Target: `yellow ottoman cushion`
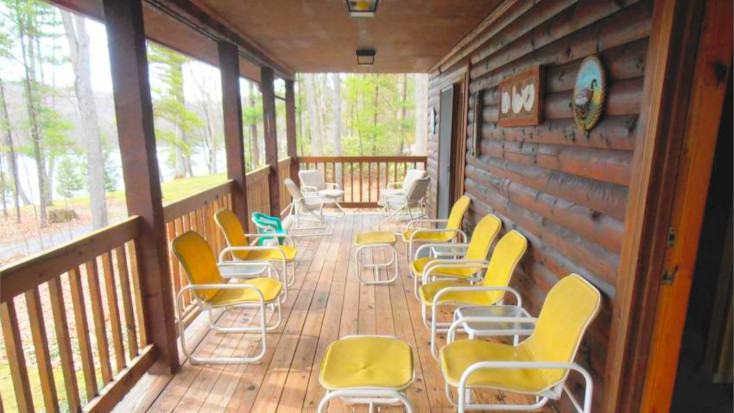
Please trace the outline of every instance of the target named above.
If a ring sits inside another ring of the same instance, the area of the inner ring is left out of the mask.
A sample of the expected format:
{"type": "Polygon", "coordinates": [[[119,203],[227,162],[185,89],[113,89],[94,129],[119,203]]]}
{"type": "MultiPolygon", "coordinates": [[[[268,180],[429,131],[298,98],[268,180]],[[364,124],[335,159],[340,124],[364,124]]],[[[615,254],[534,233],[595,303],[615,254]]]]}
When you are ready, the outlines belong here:
{"type": "Polygon", "coordinates": [[[413,381],[413,359],[411,347],[403,341],[395,338],[368,336],[355,336],[341,339],[330,344],[326,351],[322,361],[320,375],[320,384],[328,390],[363,388],[374,388],[401,389],[406,387],[413,381]]]}

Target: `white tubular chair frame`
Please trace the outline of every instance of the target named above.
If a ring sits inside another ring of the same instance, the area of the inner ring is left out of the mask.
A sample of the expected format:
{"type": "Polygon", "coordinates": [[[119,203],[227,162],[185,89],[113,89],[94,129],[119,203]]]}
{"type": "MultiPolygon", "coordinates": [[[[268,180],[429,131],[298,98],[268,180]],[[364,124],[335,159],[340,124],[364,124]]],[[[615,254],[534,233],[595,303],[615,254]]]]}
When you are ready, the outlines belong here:
{"type": "MultiPolygon", "coordinates": [[[[435,360],[439,360],[436,344],[436,340],[438,332],[448,332],[450,328],[456,321],[439,323],[437,320],[438,310],[438,306],[452,306],[454,307],[471,303],[456,301],[449,301],[441,302],[441,297],[447,293],[456,292],[471,292],[475,293],[488,292],[499,292],[510,293],[514,295],[520,307],[523,303],[520,295],[517,291],[510,287],[492,286],[455,286],[441,289],[433,298],[431,306],[431,314],[430,325],[426,325],[431,329],[431,352],[435,360]]],[[[426,315],[427,311],[425,304],[422,304],[422,312],[424,323],[426,323],[426,315]]],[[[503,320],[508,321],[504,317],[503,320]]]]}
{"type": "MultiPolygon", "coordinates": [[[[336,206],[340,212],[340,213],[333,216],[342,217],[346,215],[345,209],[340,205],[339,200],[343,195],[339,197],[327,196],[319,194],[320,189],[316,186],[303,184],[300,189],[304,195],[308,194],[310,196],[318,198],[322,201],[322,205],[327,206],[336,206]]],[[[338,183],[328,182],[324,182],[325,188],[327,190],[340,190],[342,189],[338,183]]],[[[303,179],[299,172],[299,178],[303,183],[303,179]]]]}
{"type": "MultiPolygon", "coordinates": [[[[240,283],[225,283],[221,284],[191,284],[184,287],[177,293],[175,305],[177,321],[181,343],[182,351],[192,364],[209,364],[250,363],[258,361],[263,358],[267,349],[267,332],[277,329],[282,320],[281,311],[281,304],[279,300],[266,301],[261,291],[254,286],[240,283]],[[234,289],[255,291],[259,300],[255,302],[245,302],[224,306],[214,306],[199,298],[195,293],[193,294],[196,304],[200,310],[208,313],[209,328],[215,331],[225,333],[236,333],[259,332],[261,336],[261,350],[253,357],[197,357],[187,348],[184,318],[183,294],[188,291],[205,290],[213,290],[234,289]],[[220,327],[213,318],[212,310],[223,308],[226,311],[233,308],[256,308],[259,314],[260,322],[259,326],[237,327],[220,327]],[[276,322],[268,324],[266,318],[266,306],[272,306],[277,315],[276,322]]],[[[242,267],[251,265],[249,263],[243,263],[242,267]]],[[[273,267],[274,272],[278,273],[277,269],[273,267]]]]}
{"type": "Polygon", "coordinates": [[[408,193],[401,193],[388,195],[380,200],[384,204],[379,213],[384,217],[378,225],[380,227],[392,219],[401,220],[401,215],[407,214],[411,222],[416,220],[413,214],[413,209],[418,207],[418,220],[427,216],[427,211],[425,199],[429,183],[428,178],[424,177],[416,181],[415,185],[419,185],[417,181],[422,181],[422,190],[411,187],[408,193]],[[417,198],[413,198],[414,194],[413,191],[422,191],[416,193],[421,196],[417,198]]]}
{"type": "Polygon", "coordinates": [[[460,258],[458,259],[435,259],[427,263],[423,269],[421,277],[414,277],[414,294],[417,299],[422,302],[419,293],[419,284],[431,282],[438,280],[457,280],[457,279],[471,283],[472,282],[480,281],[482,278],[481,274],[489,267],[489,260],[469,260],[460,258]],[[448,274],[432,275],[437,271],[443,269],[474,269],[478,269],[477,274],[471,277],[452,276],[448,274]]]}
{"type": "Polygon", "coordinates": [[[398,252],[394,244],[386,243],[374,243],[370,244],[362,245],[356,248],[354,257],[355,257],[356,274],[361,283],[369,285],[374,285],[389,284],[395,281],[399,275],[398,252]],[[392,259],[386,263],[375,263],[371,264],[363,263],[362,251],[366,249],[373,249],[376,248],[389,248],[392,252],[392,259]],[[394,264],[395,273],[393,277],[385,280],[379,280],[379,270],[384,268],[387,273],[389,267],[394,264]],[[362,277],[362,267],[373,268],[375,277],[374,280],[367,280],[362,277]]]}
{"type": "MultiPolygon", "coordinates": [[[[410,380],[405,386],[398,388],[364,387],[349,389],[339,389],[333,390],[321,385],[326,388],[326,393],[320,402],[318,408],[318,413],[326,413],[329,401],[335,398],[339,398],[348,404],[368,404],[370,413],[374,413],[374,405],[402,403],[407,413],[414,413],[413,405],[403,392],[408,389],[415,379],[415,367],[410,380]]],[[[347,335],[338,340],[365,337],[377,337],[397,339],[397,337],[390,335],[347,335]]]]}
{"type": "MultiPolygon", "coordinates": [[[[269,273],[271,268],[276,268],[271,264],[276,261],[256,260],[249,260],[243,261],[238,259],[234,253],[240,251],[246,252],[249,251],[276,251],[280,256],[279,262],[284,273],[282,276],[284,278],[279,280],[286,286],[283,301],[287,300],[287,291],[288,287],[292,286],[295,281],[296,260],[291,260],[292,268],[292,275],[288,279],[288,261],[286,255],[279,247],[273,246],[231,246],[223,248],[219,255],[219,263],[229,265],[233,263],[246,263],[263,266],[267,268],[269,273]],[[234,261],[225,261],[224,258],[228,253],[234,261]]],[[[245,234],[246,237],[251,238],[259,234],[245,234]]]]}
{"type": "Polygon", "coordinates": [[[414,226],[418,223],[427,223],[432,224],[447,223],[448,219],[418,219],[410,221],[405,228],[406,231],[414,228],[408,241],[408,260],[411,262],[416,259],[417,251],[414,255],[414,243],[422,243],[422,241],[415,239],[418,234],[454,232],[455,236],[447,243],[455,243],[458,234],[461,238],[460,243],[468,243],[468,236],[463,230],[459,229],[422,228],[414,226]]]}
{"type": "MultiPolygon", "coordinates": [[[[566,362],[544,362],[540,361],[524,362],[485,361],[476,363],[470,366],[463,374],[457,391],[458,395],[458,402],[454,401],[451,391],[451,387],[446,381],[445,390],[448,399],[452,405],[456,406],[459,413],[468,410],[482,410],[495,411],[499,410],[516,411],[534,411],[544,406],[550,399],[557,400],[565,393],[578,413],[591,413],[591,406],[593,390],[593,381],[589,372],[578,364],[566,362]],[[536,403],[529,405],[471,405],[470,400],[471,388],[483,388],[492,389],[492,387],[483,386],[471,387],[466,386],[466,382],[473,371],[488,368],[521,368],[534,369],[559,368],[578,371],[583,377],[585,382],[585,392],[583,406],[565,385],[568,374],[559,382],[537,393],[520,393],[536,396],[536,403]]],[[[535,324],[538,318],[512,317],[466,317],[456,319],[452,324],[447,333],[447,344],[454,343],[456,331],[460,329],[465,322],[472,322],[495,321],[495,318],[505,321],[531,322],[535,324]]],[[[515,337],[515,345],[518,344],[516,335],[515,337]]]]}

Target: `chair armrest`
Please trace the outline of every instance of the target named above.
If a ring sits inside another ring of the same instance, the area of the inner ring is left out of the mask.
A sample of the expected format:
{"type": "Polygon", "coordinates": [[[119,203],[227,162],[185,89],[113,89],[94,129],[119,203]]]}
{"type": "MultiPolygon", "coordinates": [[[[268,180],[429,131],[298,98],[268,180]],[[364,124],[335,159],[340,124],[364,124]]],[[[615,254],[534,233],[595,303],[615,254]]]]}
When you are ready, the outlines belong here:
{"type": "Polygon", "coordinates": [[[329,182],[325,183],[327,189],[341,189],[340,185],[337,183],[327,183],[329,182]]]}
{"type": "Polygon", "coordinates": [[[318,192],[318,188],[314,186],[304,185],[301,186],[301,191],[304,193],[311,193],[318,192]]]}
{"type": "Polygon", "coordinates": [[[449,292],[509,292],[516,297],[518,307],[522,307],[522,299],[520,293],[511,287],[493,286],[485,286],[477,285],[473,286],[469,285],[467,286],[460,286],[448,287],[441,289],[434,297],[433,302],[434,306],[438,304],[438,299],[443,295],[449,292]]]}
{"type": "Polygon", "coordinates": [[[387,188],[390,189],[401,189],[403,185],[403,183],[401,182],[390,182],[387,184],[387,188]]]}
{"type": "Polygon", "coordinates": [[[411,227],[415,226],[416,223],[445,223],[449,221],[446,219],[433,219],[425,218],[423,219],[417,219],[409,221],[406,226],[406,230],[411,228],[411,227]]]}
{"type": "MultiPolygon", "coordinates": [[[[466,317],[461,317],[454,320],[450,326],[447,333],[447,345],[455,341],[455,334],[457,329],[461,328],[464,323],[477,322],[518,322],[536,324],[538,319],[534,317],[526,317],[518,316],[512,317],[490,316],[470,316],[466,317]]],[[[512,336],[512,333],[507,335],[512,336]]]]}
{"type": "Polygon", "coordinates": [[[450,232],[461,235],[463,239],[462,238],[462,243],[466,243],[466,239],[467,237],[464,231],[460,229],[444,229],[430,228],[432,229],[426,228],[416,228],[411,234],[409,242],[413,243],[417,234],[428,233],[439,233],[450,232]]]}
{"type": "MultiPolygon", "coordinates": [[[[427,263],[423,270],[422,276],[424,281],[430,278],[433,272],[439,269],[485,269],[489,268],[489,261],[485,260],[448,259],[437,259],[427,263]]],[[[434,299],[440,295],[445,289],[441,289],[434,299]]],[[[441,277],[450,277],[450,275],[441,275],[441,277]]],[[[449,288],[464,288],[462,287],[446,287],[449,288]]]]}
{"type": "Polygon", "coordinates": [[[259,297],[259,302],[264,302],[264,297],[261,291],[256,287],[252,285],[243,283],[227,283],[223,284],[190,284],[184,287],[178,292],[177,297],[176,304],[180,306],[180,300],[182,295],[185,291],[194,290],[212,290],[217,289],[221,290],[226,289],[245,289],[250,290],[256,292],[259,297]]]}
{"type": "Polygon", "coordinates": [[[470,244],[460,243],[431,243],[427,244],[423,244],[414,252],[417,257],[421,251],[432,248],[439,249],[445,249],[454,248],[467,249],[470,244]]]}
{"type": "Polygon", "coordinates": [[[267,233],[247,233],[243,235],[247,238],[282,238],[288,241],[292,244],[295,245],[294,241],[291,235],[287,234],[267,233]]]}
{"type": "MultiPolygon", "coordinates": [[[[225,262],[224,258],[227,253],[229,253],[232,255],[233,252],[240,251],[276,251],[282,256],[282,260],[285,262],[287,258],[285,254],[279,247],[273,246],[239,246],[237,247],[228,247],[223,249],[220,253],[219,258],[219,262],[225,262]]],[[[260,261],[254,260],[251,262],[268,262],[266,261],[260,261]]]]}

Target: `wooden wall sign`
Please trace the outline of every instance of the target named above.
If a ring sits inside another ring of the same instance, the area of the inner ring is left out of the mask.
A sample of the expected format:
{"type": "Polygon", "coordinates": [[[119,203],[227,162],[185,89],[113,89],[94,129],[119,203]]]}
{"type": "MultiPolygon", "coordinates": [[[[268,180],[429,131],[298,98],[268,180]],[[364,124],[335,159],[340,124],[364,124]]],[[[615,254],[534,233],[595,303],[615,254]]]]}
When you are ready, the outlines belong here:
{"type": "Polygon", "coordinates": [[[541,66],[536,66],[525,71],[513,76],[506,78],[500,82],[499,87],[500,98],[499,113],[499,126],[506,127],[536,125],[542,121],[543,99],[544,94],[542,74],[543,71],[541,66]]]}

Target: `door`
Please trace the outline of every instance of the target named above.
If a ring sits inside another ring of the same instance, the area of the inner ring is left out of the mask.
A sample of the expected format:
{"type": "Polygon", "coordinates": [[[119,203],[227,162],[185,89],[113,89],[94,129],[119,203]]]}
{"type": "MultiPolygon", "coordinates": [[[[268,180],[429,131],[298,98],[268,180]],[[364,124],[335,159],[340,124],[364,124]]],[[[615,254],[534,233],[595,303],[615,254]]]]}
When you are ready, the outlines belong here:
{"type": "Polygon", "coordinates": [[[438,170],[437,218],[442,219],[447,218],[453,201],[452,178],[453,165],[452,165],[454,118],[455,88],[453,84],[441,90],[440,102],[439,127],[438,170]]]}

